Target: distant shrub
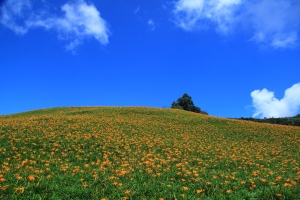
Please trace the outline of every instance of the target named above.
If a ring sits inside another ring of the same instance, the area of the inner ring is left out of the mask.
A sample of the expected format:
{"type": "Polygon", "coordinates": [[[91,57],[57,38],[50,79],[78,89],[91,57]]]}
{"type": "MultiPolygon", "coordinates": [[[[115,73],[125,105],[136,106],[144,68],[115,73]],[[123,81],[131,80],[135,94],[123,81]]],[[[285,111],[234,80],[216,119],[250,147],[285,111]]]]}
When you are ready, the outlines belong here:
{"type": "Polygon", "coordinates": [[[274,124],[288,125],[293,126],[300,126],[300,114],[299,114],[294,117],[275,118],[266,118],[262,119],[254,118],[244,118],[242,117],[237,119],[244,120],[258,122],[274,124]]]}
{"type": "Polygon", "coordinates": [[[299,114],[295,116],[293,117],[295,118],[300,118],[300,114],[299,114]]]}

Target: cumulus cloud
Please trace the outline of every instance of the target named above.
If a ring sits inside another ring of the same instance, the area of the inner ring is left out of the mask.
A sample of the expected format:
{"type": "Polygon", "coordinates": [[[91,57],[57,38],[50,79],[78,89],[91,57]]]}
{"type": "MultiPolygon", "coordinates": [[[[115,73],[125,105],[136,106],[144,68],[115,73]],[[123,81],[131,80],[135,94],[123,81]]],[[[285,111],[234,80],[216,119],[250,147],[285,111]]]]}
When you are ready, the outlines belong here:
{"type": "Polygon", "coordinates": [[[54,30],[58,32],[59,38],[67,41],[70,43],[65,47],[69,50],[73,50],[87,38],[94,38],[104,45],[108,43],[109,30],[106,22],[100,15],[100,13],[94,5],[88,4],[83,0],[79,0],[67,3],[60,8],[64,14],[63,16],[52,16],[45,10],[41,10],[37,13],[32,8],[30,0],[25,0],[21,1],[15,0],[9,0],[2,6],[2,15],[0,21],[3,25],[9,28],[19,34],[24,34],[33,28],[44,28],[47,30],[54,30]]]}
{"type": "Polygon", "coordinates": [[[94,5],[88,5],[83,1],[79,1],[73,4],[66,4],[61,8],[65,13],[65,16],[56,18],[48,20],[53,23],[50,23],[50,27],[58,30],[67,36],[66,38],[72,38],[73,42],[67,48],[72,49],[78,45],[84,38],[88,37],[92,37],[99,41],[100,43],[104,45],[108,43],[108,36],[109,32],[105,20],[101,18],[99,12],[94,5]]]}
{"type": "Polygon", "coordinates": [[[177,0],[173,9],[175,21],[177,25],[187,31],[189,31],[205,27],[214,27],[220,33],[225,35],[232,32],[241,27],[245,28],[244,30],[250,31],[251,36],[250,40],[258,43],[264,46],[270,46],[276,48],[283,48],[292,47],[296,45],[299,39],[300,19],[300,2],[292,0],[262,0],[258,1],[252,0],[247,1],[239,0],[177,0]]]}
{"type": "Polygon", "coordinates": [[[300,83],[296,83],[298,84],[294,84],[291,88],[286,89],[284,97],[280,100],[279,100],[275,97],[274,92],[269,91],[265,88],[261,90],[254,90],[251,94],[253,106],[255,109],[255,113],[254,111],[253,117],[262,117],[260,118],[268,117],[266,118],[275,117],[285,117],[292,116],[296,115],[300,107],[300,83]]]}

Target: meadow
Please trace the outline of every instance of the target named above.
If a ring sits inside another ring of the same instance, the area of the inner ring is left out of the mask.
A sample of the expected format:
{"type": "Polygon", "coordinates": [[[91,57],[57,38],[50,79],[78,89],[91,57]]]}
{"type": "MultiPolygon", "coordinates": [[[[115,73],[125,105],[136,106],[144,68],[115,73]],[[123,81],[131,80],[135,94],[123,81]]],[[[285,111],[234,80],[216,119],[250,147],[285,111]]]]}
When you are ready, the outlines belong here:
{"type": "Polygon", "coordinates": [[[72,107],[62,108],[44,109],[0,117],[0,199],[6,200],[19,199],[91,199],[104,200],[147,199],[165,200],[188,199],[254,199],[300,199],[300,127],[266,124],[239,120],[219,118],[175,109],[167,109],[136,107],[72,107]]]}

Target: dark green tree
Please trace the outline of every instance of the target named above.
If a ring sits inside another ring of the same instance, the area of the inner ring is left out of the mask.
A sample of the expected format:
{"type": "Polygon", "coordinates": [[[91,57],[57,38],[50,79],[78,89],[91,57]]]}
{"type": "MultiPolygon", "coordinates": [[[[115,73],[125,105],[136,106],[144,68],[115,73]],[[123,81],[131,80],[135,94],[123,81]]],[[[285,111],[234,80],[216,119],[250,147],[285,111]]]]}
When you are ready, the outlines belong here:
{"type": "Polygon", "coordinates": [[[300,114],[299,114],[294,117],[295,118],[300,118],[300,114]]]}
{"type": "Polygon", "coordinates": [[[183,111],[183,107],[179,105],[179,104],[174,101],[171,106],[171,108],[176,109],[182,109],[183,111]]]}
{"type": "Polygon", "coordinates": [[[175,102],[175,101],[172,103],[171,108],[180,109],[182,109],[188,111],[199,113],[207,114],[207,112],[203,112],[199,107],[195,106],[192,100],[191,96],[189,96],[189,95],[185,93],[185,94],[175,102]]]}

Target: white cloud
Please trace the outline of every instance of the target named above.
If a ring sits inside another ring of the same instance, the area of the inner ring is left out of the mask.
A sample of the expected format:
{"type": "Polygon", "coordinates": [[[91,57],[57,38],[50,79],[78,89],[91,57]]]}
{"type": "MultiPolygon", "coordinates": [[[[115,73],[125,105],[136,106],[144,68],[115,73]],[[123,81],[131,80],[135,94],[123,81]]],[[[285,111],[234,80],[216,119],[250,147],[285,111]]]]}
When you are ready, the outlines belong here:
{"type": "Polygon", "coordinates": [[[21,1],[17,0],[6,0],[8,1],[4,2],[1,8],[1,12],[2,14],[0,19],[0,23],[9,28],[12,29],[15,33],[20,34],[24,34],[28,31],[28,27],[26,27],[26,25],[23,19],[25,17],[29,18],[30,16],[29,12],[31,9],[31,4],[30,0],[25,0],[21,1]]]}
{"type": "Polygon", "coordinates": [[[283,48],[292,46],[297,43],[300,24],[300,3],[294,3],[290,0],[263,0],[251,4],[247,4],[247,13],[246,17],[250,19],[250,23],[252,24],[254,32],[252,39],[257,42],[261,43],[265,45],[270,45],[276,48],[283,48]]]}
{"type": "Polygon", "coordinates": [[[241,2],[241,0],[209,0],[211,1],[205,0],[179,0],[175,5],[174,12],[176,20],[176,24],[182,28],[189,31],[200,27],[205,25],[208,21],[216,25],[217,30],[223,33],[227,34],[231,27],[234,23],[235,19],[234,17],[234,13],[237,7],[241,2]]]}
{"type": "Polygon", "coordinates": [[[255,112],[252,117],[262,117],[260,118],[268,117],[266,118],[275,117],[285,117],[292,116],[296,115],[300,107],[300,83],[296,83],[298,84],[294,84],[291,88],[286,89],[284,97],[280,100],[279,100],[275,97],[274,92],[268,91],[268,90],[264,88],[263,90],[254,90],[251,94],[253,106],[255,108],[255,112]]]}
{"type": "Polygon", "coordinates": [[[151,19],[149,19],[148,22],[148,24],[151,30],[154,30],[155,29],[155,25],[153,20],[151,19]]]}
{"type": "Polygon", "coordinates": [[[83,1],[79,1],[73,4],[66,4],[61,8],[65,12],[65,16],[60,18],[55,18],[51,20],[53,22],[52,27],[62,32],[69,38],[69,37],[73,38],[73,42],[67,47],[72,49],[72,48],[76,47],[75,43],[80,43],[84,38],[89,37],[93,37],[97,40],[104,45],[108,43],[108,36],[109,32],[105,21],[100,16],[100,14],[96,8],[92,5],[88,5],[83,1]]]}
{"type": "Polygon", "coordinates": [[[299,39],[300,19],[300,1],[288,0],[262,0],[258,1],[252,0],[247,1],[243,0],[178,0],[175,5],[173,10],[176,24],[185,30],[189,31],[208,26],[215,27],[218,32],[225,35],[233,31],[242,27],[251,32],[251,40],[256,42],[263,46],[270,46],[274,48],[283,48],[292,47],[296,45],[299,39]]]}
{"type": "Polygon", "coordinates": [[[6,4],[3,7],[3,15],[0,22],[7,27],[20,34],[25,34],[29,29],[42,27],[48,30],[56,30],[59,34],[59,38],[67,41],[70,43],[65,47],[69,50],[72,50],[82,43],[84,39],[91,37],[97,40],[104,45],[108,43],[109,30],[106,21],[101,17],[99,12],[95,6],[91,4],[90,5],[82,0],[73,1],[72,3],[67,3],[60,8],[64,14],[63,16],[51,16],[45,11],[39,11],[39,15],[35,13],[35,10],[31,9],[31,4],[29,0],[19,2],[18,0],[8,0],[6,4]],[[32,12],[29,16],[24,15],[24,10],[32,12]],[[16,23],[22,21],[21,25],[16,23]]]}
{"type": "Polygon", "coordinates": [[[177,25],[186,30],[190,30],[195,27],[196,22],[201,19],[201,16],[203,8],[203,0],[180,0],[176,3],[174,12],[176,16],[176,21],[177,25]]]}

